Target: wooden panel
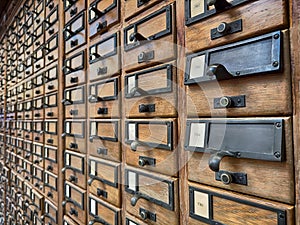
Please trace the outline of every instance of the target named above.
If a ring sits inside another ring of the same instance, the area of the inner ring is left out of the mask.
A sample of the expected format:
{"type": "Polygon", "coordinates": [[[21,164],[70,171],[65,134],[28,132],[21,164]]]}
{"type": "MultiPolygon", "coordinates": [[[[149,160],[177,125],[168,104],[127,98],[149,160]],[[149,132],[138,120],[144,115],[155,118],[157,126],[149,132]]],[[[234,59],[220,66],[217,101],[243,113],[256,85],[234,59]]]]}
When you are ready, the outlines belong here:
{"type": "Polygon", "coordinates": [[[126,1],[125,2],[125,11],[124,13],[125,19],[128,19],[139,14],[141,12],[151,7],[160,2],[162,1],[160,0],[154,0],[144,1],[132,0],[128,0],[126,1]]]}

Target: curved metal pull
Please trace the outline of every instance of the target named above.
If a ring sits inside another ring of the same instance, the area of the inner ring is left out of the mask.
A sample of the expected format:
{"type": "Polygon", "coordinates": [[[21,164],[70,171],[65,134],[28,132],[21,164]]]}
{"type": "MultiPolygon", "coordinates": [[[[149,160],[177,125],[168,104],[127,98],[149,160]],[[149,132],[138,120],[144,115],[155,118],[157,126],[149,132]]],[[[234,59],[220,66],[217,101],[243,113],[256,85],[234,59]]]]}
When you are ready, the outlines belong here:
{"type": "Polygon", "coordinates": [[[90,7],[90,10],[94,12],[98,17],[100,17],[104,15],[104,12],[101,11],[95,7],[90,7]]]}
{"type": "Polygon", "coordinates": [[[226,151],[219,151],[216,153],[211,155],[209,161],[209,167],[212,171],[217,172],[219,171],[220,164],[221,160],[225,157],[232,157],[236,158],[238,157],[238,153],[234,152],[226,151]]]}
{"type": "Polygon", "coordinates": [[[137,32],[132,33],[129,37],[129,39],[131,42],[136,41],[145,41],[149,39],[145,37],[141,34],[137,32]]]}
{"type": "Polygon", "coordinates": [[[76,203],[71,199],[67,199],[69,200],[66,200],[62,202],[62,206],[65,207],[67,203],[70,203],[74,205],[76,203]]]}
{"type": "Polygon", "coordinates": [[[139,193],[137,193],[131,198],[130,202],[132,206],[135,206],[139,199],[144,197],[139,193]]]}
{"type": "Polygon", "coordinates": [[[46,218],[52,219],[52,218],[49,214],[45,214],[41,216],[41,220],[44,220],[46,218]]]}
{"type": "Polygon", "coordinates": [[[61,103],[65,105],[69,105],[73,104],[73,101],[68,99],[64,99],[60,102],[63,102],[61,103]]]}
{"type": "Polygon", "coordinates": [[[137,147],[140,146],[145,146],[146,144],[146,143],[136,140],[132,142],[130,146],[132,151],[137,151],[137,147]]]}
{"type": "Polygon", "coordinates": [[[93,58],[94,55],[95,57],[96,58],[102,58],[100,59],[104,58],[99,54],[95,52],[93,53],[91,53],[90,56],[90,60],[94,59],[93,58]]]}
{"type": "Polygon", "coordinates": [[[102,98],[96,95],[91,95],[88,97],[88,101],[91,103],[94,103],[102,101],[102,98]]]}
{"type": "Polygon", "coordinates": [[[221,80],[232,79],[234,76],[228,72],[228,70],[221,64],[214,64],[209,66],[207,72],[207,76],[215,76],[217,80],[221,80]]]}
{"type": "Polygon", "coordinates": [[[215,5],[214,6],[217,12],[218,11],[223,10],[231,7],[232,5],[225,0],[208,0],[207,3],[208,7],[209,6],[215,5]]]}
{"type": "Polygon", "coordinates": [[[88,185],[91,186],[91,185],[95,179],[94,177],[90,178],[88,181],[88,185]]]}
{"type": "Polygon", "coordinates": [[[131,97],[135,96],[136,93],[138,93],[142,96],[145,95],[149,95],[149,92],[146,91],[138,87],[135,87],[131,89],[129,93],[130,98],[131,97]]]}
{"type": "Polygon", "coordinates": [[[109,223],[108,223],[104,220],[98,216],[95,216],[95,219],[94,219],[88,222],[90,223],[87,224],[92,225],[95,223],[100,223],[104,225],[109,225],[109,223]]]}

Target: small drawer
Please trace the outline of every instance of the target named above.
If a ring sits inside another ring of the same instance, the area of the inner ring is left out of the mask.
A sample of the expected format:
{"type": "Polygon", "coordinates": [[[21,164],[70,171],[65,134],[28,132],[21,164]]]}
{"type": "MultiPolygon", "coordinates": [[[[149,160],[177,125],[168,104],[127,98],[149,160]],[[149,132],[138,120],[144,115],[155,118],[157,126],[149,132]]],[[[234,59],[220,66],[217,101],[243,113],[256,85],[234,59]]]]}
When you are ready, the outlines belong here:
{"type": "Polygon", "coordinates": [[[159,62],[164,62],[172,60],[176,57],[176,50],[177,52],[176,41],[175,12],[174,3],[160,8],[153,12],[134,22],[130,22],[125,25],[124,34],[124,50],[123,65],[126,71],[156,64],[159,62]]]}
{"type": "Polygon", "coordinates": [[[32,156],[33,145],[32,141],[29,141],[25,140],[24,143],[24,156],[23,154],[24,159],[25,159],[29,161],[33,161],[33,154],[32,156]]]}
{"type": "Polygon", "coordinates": [[[57,146],[58,144],[58,137],[57,133],[58,131],[57,120],[45,120],[44,123],[44,129],[45,137],[44,135],[45,140],[44,144],[47,145],[57,146]]]}
{"type": "Polygon", "coordinates": [[[41,120],[36,120],[32,122],[33,134],[33,141],[36,142],[43,144],[44,142],[44,122],[41,120]]]}
{"type": "Polygon", "coordinates": [[[184,146],[189,159],[188,164],[188,178],[189,180],[234,191],[292,204],[294,203],[293,165],[292,161],[293,155],[291,136],[292,129],[290,117],[284,117],[280,118],[276,117],[250,117],[242,118],[188,119],[186,123],[185,140],[184,146]],[[261,184],[261,175],[254,171],[253,168],[259,168],[260,171],[264,171],[263,182],[265,188],[258,188],[261,184]]]}
{"type": "Polygon", "coordinates": [[[129,167],[125,167],[125,204],[127,212],[128,212],[138,218],[142,219],[149,224],[179,224],[179,219],[178,215],[179,211],[179,203],[178,194],[179,196],[178,178],[174,178],[167,176],[162,175],[151,172],[151,173],[129,167]]]}
{"type": "Polygon", "coordinates": [[[34,16],[34,26],[38,26],[38,25],[42,24],[42,23],[44,20],[45,19],[44,14],[45,6],[45,2],[41,0],[37,0],[35,4],[34,9],[32,12],[34,16]]]}
{"type": "MultiPolygon", "coordinates": [[[[59,9],[58,5],[57,5],[55,6],[54,6],[52,11],[47,13],[48,10],[46,10],[46,17],[44,22],[45,24],[45,40],[47,40],[53,35],[59,31],[59,9]]],[[[49,3],[47,9],[51,6],[59,3],[54,1],[56,1],[56,0],[49,3]]]]}
{"type": "Polygon", "coordinates": [[[57,203],[58,201],[58,176],[50,172],[46,171],[44,173],[44,193],[46,197],[52,200],[50,201],[57,203]]]}
{"type": "Polygon", "coordinates": [[[121,205],[121,187],[120,183],[121,179],[121,167],[120,163],[111,162],[106,160],[100,159],[93,157],[89,157],[88,163],[89,167],[88,175],[89,175],[88,183],[89,187],[89,193],[93,194],[99,198],[108,202],[118,207],[122,206],[121,205]]]}
{"type": "Polygon", "coordinates": [[[44,167],[44,158],[43,160],[44,152],[44,148],[43,144],[41,144],[33,142],[32,145],[32,161],[34,165],[37,165],[41,167],[44,167]]]}
{"type": "Polygon", "coordinates": [[[57,224],[58,222],[58,210],[57,206],[56,206],[51,202],[47,199],[45,197],[44,214],[44,223],[47,224],[57,224]]]}
{"type": "Polygon", "coordinates": [[[125,150],[126,163],[135,166],[149,170],[169,175],[176,175],[178,171],[177,148],[177,119],[163,119],[143,120],[125,120],[125,141],[126,145],[125,150]]]}
{"type": "Polygon", "coordinates": [[[50,92],[58,91],[58,72],[57,65],[56,65],[45,71],[44,75],[45,83],[45,94],[52,93],[50,92]]]}
{"type": "Polygon", "coordinates": [[[65,59],[64,62],[63,72],[65,76],[65,87],[77,86],[79,84],[86,83],[86,50],[83,50],[65,59]]]}
{"type": "Polygon", "coordinates": [[[33,60],[33,72],[35,73],[39,71],[44,68],[44,46],[39,47],[37,50],[34,51],[32,56],[33,60]]]}
{"type": "Polygon", "coordinates": [[[62,203],[64,210],[64,214],[67,215],[73,219],[73,220],[78,221],[83,224],[86,224],[86,214],[87,207],[86,200],[87,196],[86,191],[66,181],[64,185],[64,200],[62,203]]]}
{"type": "Polygon", "coordinates": [[[125,95],[125,100],[124,105],[125,107],[126,117],[177,117],[177,106],[176,63],[172,61],[172,63],[162,65],[143,70],[132,74],[128,74],[124,77],[125,95]],[[153,81],[153,80],[155,80],[155,85],[153,81]]]}
{"type": "Polygon", "coordinates": [[[58,102],[57,97],[58,99],[58,93],[51,93],[53,94],[46,95],[44,98],[44,111],[45,119],[59,118],[58,117],[58,102]]]}
{"type": "Polygon", "coordinates": [[[39,166],[33,165],[32,168],[32,183],[35,188],[42,192],[43,192],[44,188],[44,182],[43,184],[44,177],[44,173],[43,168],[39,166]]]}
{"type": "Polygon", "coordinates": [[[23,121],[24,138],[25,140],[32,141],[33,126],[32,121],[25,121],[27,120],[23,121]]]}
{"type": "Polygon", "coordinates": [[[44,153],[45,167],[45,171],[53,173],[57,175],[58,173],[58,158],[57,147],[56,147],[45,145],[44,148],[44,153]]]}
{"type": "Polygon", "coordinates": [[[75,151],[81,152],[85,153],[86,151],[86,138],[85,140],[86,134],[85,136],[86,127],[85,120],[65,120],[64,125],[64,132],[61,136],[65,137],[65,148],[75,151]]]}
{"type": "Polygon", "coordinates": [[[58,50],[59,52],[58,43],[58,34],[54,35],[46,41],[45,46],[45,64],[46,66],[55,61],[58,59],[58,50]]]}
{"type": "Polygon", "coordinates": [[[158,4],[159,3],[164,1],[160,0],[150,0],[146,1],[140,0],[126,0],[124,3],[125,10],[124,12],[124,16],[126,20],[130,19],[130,18],[138,15],[142,12],[151,7],[158,4]]]}
{"type": "Polygon", "coordinates": [[[89,148],[89,154],[101,158],[119,162],[121,161],[121,153],[120,136],[121,138],[120,131],[120,120],[113,119],[115,120],[89,120],[89,145],[88,150],[89,148]]]}
{"type": "Polygon", "coordinates": [[[90,27],[89,33],[90,37],[94,37],[96,34],[100,34],[109,30],[109,29],[120,21],[121,12],[120,7],[120,1],[118,0],[104,0],[106,1],[98,0],[94,0],[90,5],[88,11],[88,15],[89,29],[90,27]]]}
{"type": "Polygon", "coordinates": [[[85,94],[85,86],[78,86],[78,87],[67,89],[64,92],[64,98],[62,101],[62,102],[65,106],[65,117],[68,118],[82,118],[86,117],[86,113],[85,94]]]}
{"type": "Polygon", "coordinates": [[[33,88],[34,88],[32,83],[34,79],[29,79],[31,80],[27,80],[24,84],[25,96],[26,99],[29,99],[33,97],[33,88]]]}
{"type": "Polygon", "coordinates": [[[90,194],[88,199],[89,209],[89,224],[106,224],[117,225],[121,225],[121,209],[115,207],[90,194]]]}
{"type": "Polygon", "coordinates": [[[32,208],[36,210],[37,214],[37,215],[41,217],[43,215],[44,201],[44,196],[40,194],[39,193],[38,191],[34,190],[32,190],[31,194],[32,208]]]}
{"type": "Polygon", "coordinates": [[[22,162],[22,167],[17,171],[18,173],[19,174],[24,177],[25,180],[30,181],[32,180],[32,163],[26,160],[21,160],[23,159],[19,158],[19,162],[22,162]]]}
{"type": "Polygon", "coordinates": [[[99,118],[113,118],[120,117],[120,99],[119,92],[120,86],[119,79],[118,77],[107,80],[103,80],[99,82],[91,84],[89,87],[89,95],[88,99],[89,103],[88,105],[89,111],[89,115],[90,117],[99,118]]]}
{"type": "Polygon", "coordinates": [[[65,25],[65,27],[63,31],[65,43],[65,53],[68,53],[73,50],[86,43],[86,31],[85,24],[86,18],[85,11],[83,11],[80,13],[65,25]]]}
{"type": "Polygon", "coordinates": [[[85,164],[86,162],[86,158],[85,154],[82,154],[71,151],[64,151],[64,167],[62,171],[65,175],[65,180],[67,180],[72,183],[84,189],[86,189],[86,169],[85,164]]]}
{"type": "Polygon", "coordinates": [[[70,0],[63,0],[63,3],[65,15],[65,23],[67,23],[71,20],[80,12],[86,9],[86,1],[82,0],[78,0],[74,1],[70,0]]]}
{"type": "Polygon", "coordinates": [[[34,40],[33,38],[33,50],[35,51],[40,47],[44,45],[44,28],[42,23],[39,27],[37,27],[32,36],[33,36],[34,40]]]}
{"type": "Polygon", "coordinates": [[[34,98],[32,102],[33,106],[33,118],[39,120],[39,119],[43,119],[44,117],[44,99],[43,97],[39,97],[35,99],[34,98]]]}

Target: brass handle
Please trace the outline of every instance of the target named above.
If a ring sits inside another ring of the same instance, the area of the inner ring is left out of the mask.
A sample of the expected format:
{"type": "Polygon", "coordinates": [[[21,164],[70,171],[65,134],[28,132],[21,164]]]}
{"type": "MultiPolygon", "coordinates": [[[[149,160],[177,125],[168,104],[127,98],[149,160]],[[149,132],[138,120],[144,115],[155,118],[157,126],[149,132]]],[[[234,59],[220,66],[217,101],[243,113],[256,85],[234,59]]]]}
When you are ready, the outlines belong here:
{"type": "Polygon", "coordinates": [[[225,157],[232,157],[237,158],[239,154],[239,153],[228,151],[219,151],[214,154],[211,155],[209,161],[209,167],[212,171],[217,172],[220,170],[220,164],[221,160],[225,157]]]}

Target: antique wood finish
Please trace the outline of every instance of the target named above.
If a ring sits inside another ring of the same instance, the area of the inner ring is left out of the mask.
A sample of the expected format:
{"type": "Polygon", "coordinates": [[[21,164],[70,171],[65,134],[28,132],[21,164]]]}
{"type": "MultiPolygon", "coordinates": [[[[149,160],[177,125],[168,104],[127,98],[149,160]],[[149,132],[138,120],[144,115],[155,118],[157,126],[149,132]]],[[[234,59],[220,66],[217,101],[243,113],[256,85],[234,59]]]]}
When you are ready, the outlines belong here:
{"type": "Polygon", "coordinates": [[[200,220],[208,218],[217,223],[228,224],[228,225],[243,224],[280,224],[283,220],[287,224],[294,225],[294,206],[284,204],[272,201],[264,200],[223,190],[221,189],[214,188],[200,184],[189,182],[189,192],[192,202],[190,204],[194,209],[189,208],[189,212],[190,216],[187,224],[206,224],[208,223],[200,220]],[[198,219],[197,219],[192,215],[198,216],[198,219]],[[210,214],[212,218],[209,218],[210,214]]]}
{"type": "Polygon", "coordinates": [[[65,120],[64,125],[64,132],[63,137],[65,137],[65,144],[64,148],[79,152],[85,153],[86,151],[86,139],[85,141],[86,133],[86,124],[85,120],[65,120]],[[70,126],[70,130],[67,129],[69,129],[68,126],[70,126]]]}
{"type": "MultiPolygon", "coordinates": [[[[209,169],[208,162],[210,155],[205,153],[188,152],[189,161],[188,162],[188,179],[193,181],[223,188],[253,195],[290,204],[294,204],[294,184],[293,179],[294,175],[293,170],[293,161],[291,119],[290,117],[284,118],[284,140],[283,149],[285,153],[285,160],[282,162],[278,162],[264,161],[252,159],[235,159],[230,157],[226,157],[221,161],[220,170],[246,173],[247,175],[248,185],[231,184],[227,185],[215,180],[215,172],[209,169]],[[263,178],[264,188],[261,188],[261,182],[263,178]],[[259,169],[260,174],[256,174],[259,169]]],[[[248,118],[244,120],[250,119],[248,118]]]]}

